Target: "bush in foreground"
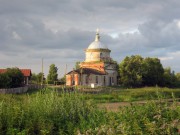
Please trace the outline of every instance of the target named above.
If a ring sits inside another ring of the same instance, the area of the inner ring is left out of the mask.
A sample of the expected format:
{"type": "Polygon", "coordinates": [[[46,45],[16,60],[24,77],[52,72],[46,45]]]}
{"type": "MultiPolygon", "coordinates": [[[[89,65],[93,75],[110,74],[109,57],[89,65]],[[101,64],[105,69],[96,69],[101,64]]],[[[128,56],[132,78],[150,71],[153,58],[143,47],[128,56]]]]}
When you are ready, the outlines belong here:
{"type": "Polygon", "coordinates": [[[159,102],[152,101],[146,104],[142,105],[132,105],[128,107],[123,107],[117,112],[110,112],[103,110],[98,110],[97,107],[83,97],[83,95],[78,93],[60,93],[53,91],[43,90],[35,94],[29,95],[5,95],[4,100],[0,99],[0,134],[54,134],[60,134],[64,135],[69,134],[78,134],[93,135],[100,134],[104,135],[125,134],[129,135],[134,134],[178,134],[180,127],[180,108],[175,101],[170,104],[167,102],[162,103],[160,98],[159,102]]]}
{"type": "Polygon", "coordinates": [[[46,92],[42,91],[34,95],[29,96],[27,95],[23,97],[19,98],[22,101],[18,101],[17,96],[13,96],[9,99],[5,101],[0,101],[0,134],[75,134],[78,128],[82,132],[90,128],[94,128],[98,126],[104,120],[99,118],[102,116],[102,112],[95,110],[95,108],[90,102],[86,102],[82,99],[80,94],[74,93],[70,93],[72,94],[66,93],[60,94],[56,92],[46,92]]]}
{"type": "Polygon", "coordinates": [[[122,135],[133,135],[131,134],[138,135],[145,135],[143,134],[150,135],[173,135],[180,134],[180,106],[177,106],[175,101],[172,105],[168,105],[167,103],[162,103],[152,101],[148,103],[142,106],[143,105],[133,105],[129,107],[122,107],[118,112],[114,113],[112,112],[107,114],[106,119],[107,117],[107,123],[98,127],[94,129],[90,129],[85,132],[84,135],[90,135],[92,134],[97,135],[95,134],[104,135],[117,135],[115,134],[122,135]]]}

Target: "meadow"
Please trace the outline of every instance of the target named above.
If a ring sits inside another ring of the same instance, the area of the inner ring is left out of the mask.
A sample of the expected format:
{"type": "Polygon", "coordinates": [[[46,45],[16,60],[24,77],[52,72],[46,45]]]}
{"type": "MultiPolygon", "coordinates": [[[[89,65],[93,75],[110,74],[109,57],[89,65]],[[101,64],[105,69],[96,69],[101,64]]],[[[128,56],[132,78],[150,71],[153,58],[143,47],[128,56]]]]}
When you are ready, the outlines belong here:
{"type": "Polygon", "coordinates": [[[111,88],[99,94],[94,94],[88,93],[84,95],[85,98],[89,100],[91,99],[97,103],[104,103],[121,102],[131,102],[135,101],[150,100],[154,100],[159,98],[164,99],[172,98],[172,96],[175,98],[180,98],[180,88],[174,89],[167,88],[155,87],[144,87],[142,88],[134,88],[130,89],[122,88],[111,88]]]}
{"type": "Polygon", "coordinates": [[[97,135],[95,134],[103,135],[128,134],[126,135],[139,134],[170,134],[168,135],[176,134],[180,134],[180,107],[176,98],[179,98],[180,89],[156,88],[125,89],[115,89],[97,94],[81,93],[76,91],[72,92],[60,92],[55,89],[47,88],[36,91],[31,91],[27,94],[15,95],[8,94],[6,95],[0,94],[0,134],[5,135],[3,134],[16,135],[39,134],[43,135],[48,134],[58,134],[62,135],[71,134],[97,135]],[[138,105],[131,104],[130,106],[120,107],[117,112],[112,112],[105,109],[99,109],[97,105],[99,103],[105,103],[125,101],[137,101],[140,100],[147,100],[147,103],[143,105],[138,105]],[[163,100],[166,98],[172,98],[173,102],[170,103],[163,100]]]}

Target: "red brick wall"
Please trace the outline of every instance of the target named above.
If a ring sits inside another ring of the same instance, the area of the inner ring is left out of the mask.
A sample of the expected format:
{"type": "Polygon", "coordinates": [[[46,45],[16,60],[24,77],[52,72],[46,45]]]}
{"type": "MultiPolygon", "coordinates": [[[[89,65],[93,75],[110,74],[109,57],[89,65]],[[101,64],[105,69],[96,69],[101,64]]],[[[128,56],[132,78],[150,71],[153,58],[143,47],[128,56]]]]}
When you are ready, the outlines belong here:
{"type": "Polygon", "coordinates": [[[79,85],[79,75],[77,74],[69,74],[67,75],[66,76],[66,85],[68,86],[72,86],[73,84],[72,85],[73,79],[74,78],[75,84],[75,86],[79,85]],[[74,77],[73,77],[73,76],[74,76],[74,77]]]}
{"type": "Polygon", "coordinates": [[[86,68],[84,67],[95,69],[100,71],[104,71],[104,63],[102,62],[97,62],[99,63],[93,62],[83,62],[85,63],[81,63],[80,67],[86,68]]]}

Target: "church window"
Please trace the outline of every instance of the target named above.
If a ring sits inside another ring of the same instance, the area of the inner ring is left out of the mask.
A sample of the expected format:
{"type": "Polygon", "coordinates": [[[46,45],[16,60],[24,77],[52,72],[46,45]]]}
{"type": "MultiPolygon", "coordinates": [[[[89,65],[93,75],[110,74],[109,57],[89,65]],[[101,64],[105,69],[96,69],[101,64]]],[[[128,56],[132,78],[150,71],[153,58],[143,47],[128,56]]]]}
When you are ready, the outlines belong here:
{"type": "Polygon", "coordinates": [[[104,75],[104,85],[106,82],[106,77],[104,75]]]}
{"type": "Polygon", "coordinates": [[[88,84],[88,79],[89,79],[87,75],[86,77],[86,84],[88,84]]]}
{"type": "Polygon", "coordinates": [[[98,85],[98,76],[96,76],[96,82],[98,85]]]}
{"type": "Polygon", "coordinates": [[[112,83],[114,83],[114,77],[112,77],[112,83]]]}
{"type": "Polygon", "coordinates": [[[102,53],[100,53],[100,58],[102,58],[102,53]]]}

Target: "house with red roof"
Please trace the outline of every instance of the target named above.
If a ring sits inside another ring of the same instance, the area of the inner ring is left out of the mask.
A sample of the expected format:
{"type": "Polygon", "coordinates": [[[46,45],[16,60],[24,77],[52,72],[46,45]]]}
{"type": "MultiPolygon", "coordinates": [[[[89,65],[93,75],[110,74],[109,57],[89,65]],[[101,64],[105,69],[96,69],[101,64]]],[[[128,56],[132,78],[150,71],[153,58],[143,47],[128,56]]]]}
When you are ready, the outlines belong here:
{"type": "MultiPolygon", "coordinates": [[[[20,69],[20,70],[24,76],[24,84],[27,85],[28,85],[32,75],[31,70],[32,69],[20,69]]],[[[7,70],[8,69],[0,69],[0,73],[5,73],[7,70]]]]}

